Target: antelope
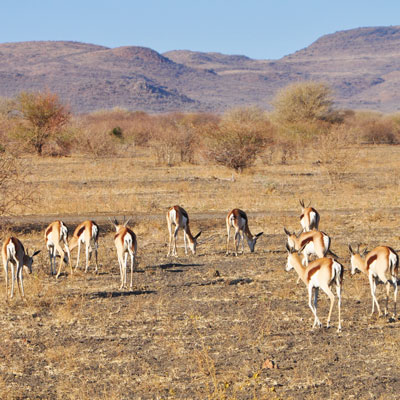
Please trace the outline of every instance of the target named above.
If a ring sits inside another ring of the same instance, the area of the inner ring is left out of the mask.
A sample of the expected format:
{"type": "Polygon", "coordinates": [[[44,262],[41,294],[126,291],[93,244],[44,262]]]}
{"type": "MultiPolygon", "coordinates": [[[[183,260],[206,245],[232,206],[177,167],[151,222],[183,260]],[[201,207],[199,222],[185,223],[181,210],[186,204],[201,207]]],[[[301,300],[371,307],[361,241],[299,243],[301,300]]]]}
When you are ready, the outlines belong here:
{"type": "Polygon", "coordinates": [[[182,207],[175,205],[169,209],[166,215],[167,222],[169,234],[169,248],[168,252],[167,257],[171,255],[171,243],[173,242],[172,256],[177,257],[176,244],[176,240],[179,229],[182,227],[183,231],[185,250],[185,255],[189,254],[188,253],[187,248],[187,240],[189,243],[189,247],[193,254],[196,254],[197,240],[201,234],[201,230],[197,235],[193,236],[190,230],[189,225],[189,217],[186,211],[182,207]],[[173,230],[172,225],[175,225],[174,232],[173,230]]]}
{"type": "Polygon", "coordinates": [[[374,312],[374,305],[376,304],[379,316],[382,315],[376,296],[376,287],[379,282],[386,284],[386,302],[384,315],[387,315],[388,311],[388,304],[390,285],[392,284],[394,288],[394,317],[396,314],[397,288],[397,279],[399,260],[398,256],[392,248],[385,246],[379,246],[369,252],[365,249],[360,255],[359,246],[355,252],[349,244],[349,249],[351,256],[351,274],[354,275],[357,270],[361,271],[368,276],[369,280],[372,298],[372,307],[371,316],[374,312]]]}
{"type": "Polygon", "coordinates": [[[25,300],[23,282],[23,268],[25,267],[30,275],[32,272],[33,257],[40,253],[40,250],[36,251],[29,257],[28,250],[25,251],[24,247],[20,240],[14,237],[10,237],[3,243],[2,250],[2,258],[5,276],[6,290],[6,299],[8,302],[8,264],[11,263],[11,278],[12,282],[11,289],[11,298],[13,298],[14,290],[14,281],[17,280],[18,289],[21,297],[25,300]]]}
{"type": "Polygon", "coordinates": [[[300,217],[300,222],[303,229],[303,232],[307,232],[312,230],[313,229],[318,230],[319,223],[320,219],[320,216],[318,212],[312,207],[310,207],[311,202],[310,201],[306,208],[305,204],[304,206],[304,200],[299,200],[299,202],[302,208],[302,213],[300,217]]]}
{"type": "Polygon", "coordinates": [[[127,279],[127,258],[129,253],[131,260],[131,268],[130,285],[131,289],[133,285],[133,272],[135,260],[137,249],[137,241],[135,233],[130,229],[127,225],[130,220],[130,218],[125,222],[121,226],[118,222],[114,216],[114,221],[109,221],[114,225],[116,232],[114,239],[115,247],[116,247],[120,271],[121,282],[120,289],[126,287],[127,279]]]}
{"type": "Polygon", "coordinates": [[[302,265],[300,255],[303,249],[297,251],[286,243],[286,248],[288,252],[288,257],[286,271],[289,271],[294,268],[299,277],[305,284],[308,290],[308,304],[314,316],[313,330],[317,324],[320,328],[322,325],[317,315],[317,311],[318,293],[320,288],[327,294],[330,300],[330,307],[326,327],[329,328],[331,315],[333,309],[335,297],[331,289],[332,285],[336,286],[336,290],[338,301],[338,327],[337,331],[341,332],[341,294],[344,269],[342,265],[334,259],[325,257],[314,260],[305,269],[302,265]],[[313,291],[314,289],[314,305],[312,301],[313,291]]]}
{"type": "Polygon", "coordinates": [[[71,252],[74,248],[78,247],[77,261],[76,262],[75,271],[78,267],[79,263],[81,244],[85,244],[86,250],[86,262],[85,273],[87,272],[89,264],[92,254],[92,248],[91,243],[93,242],[95,253],[95,260],[96,264],[95,271],[97,274],[98,270],[98,244],[99,228],[97,224],[93,221],[87,220],[78,225],[75,230],[72,238],[69,243],[69,249],[71,252]]]}
{"type": "Polygon", "coordinates": [[[230,231],[232,226],[235,230],[234,240],[235,246],[235,256],[237,256],[238,248],[240,244],[240,241],[242,241],[242,255],[244,252],[244,234],[246,237],[246,239],[251,252],[254,252],[256,242],[263,232],[253,235],[250,231],[248,225],[248,220],[247,216],[245,212],[239,209],[234,209],[229,212],[226,218],[227,236],[227,244],[226,255],[230,254],[229,253],[230,231]]]}
{"type": "Polygon", "coordinates": [[[329,249],[330,245],[330,240],[329,236],[324,233],[320,231],[313,230],[308,232],[301,232],[298,236],[294,232],[290,233],[285,227],[284,230],[287,236],[287,244],[292,248],[296,250],[302,249],[302,253],[304,256],[303,263],[306,267],[308,264],[308,256],[314,254],[319,258],[322,258],[326,256],[328,252],[332,255],[336,257],[329,249]]]}
{"type": "Polygon", "coordinates": [[[63,263],[69,264],[71,269],[71,276],[73,272],[72,266],[70,260],[70,251],[68,245],[68,230],[65,224],[62,221],[58,220],[53,222],[46,228],[45,233],[45,240],[47,249],[48,249],[50,261],[51,275],[54,275],[56,271],[56,257],[58,252],[61,258],[61,259],[56,279],[59,277],[63,263]],[[65,253],[61,246],[62,242],[64,245],[65,253]]]}

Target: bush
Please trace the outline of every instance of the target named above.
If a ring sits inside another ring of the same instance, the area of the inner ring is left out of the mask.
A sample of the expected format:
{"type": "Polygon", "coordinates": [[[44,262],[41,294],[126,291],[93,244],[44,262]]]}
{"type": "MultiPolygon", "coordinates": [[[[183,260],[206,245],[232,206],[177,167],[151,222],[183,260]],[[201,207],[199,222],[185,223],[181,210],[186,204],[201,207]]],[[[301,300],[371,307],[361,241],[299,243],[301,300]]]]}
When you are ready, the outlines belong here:
{"type": "Polygon", "coordinates": [[[332,125],[330,130],[318,136],[314,144],[314,152],[316,160],[326,171],[330,182],[333,186],[343,183],[344,180],[347,174],[351,172],[359,159],[360,147],[351,145],[357,143],[358,137],[358,132],[342,123],[341,125],[332,125]]]}
{"type": "Polygon", "coordinates": [[[210,122],[216,119],[207,114],[189,114],[173,113],[163,116],[155,117],[151,139],[151,145],[155,152],[158,162],[171,166],[178,162],[184,162],[195,163],[197,153],[199,152],[201,139],[200,140],[201,133],[210,122]]]}
{"type": "Polygon", "coordinates": [[[374,112],[357,112],[345,119],[345,124],[352,129],[357,131],[360,139],[368,143],[383,144],[383,143],[394,144],[399,142],[399,131],[395,116],[386,116],[380,113],[374,112]]]}
{"type": "Polygon", "coordinates": [[[115,127],[111,130],[111,136],[112,134],[115,138],[122,139],[123,139],[123,131],[121,127],[117,126],[115,127]]]}
{"type": "Polygon", "coordinates": [[[264,112],[257,108],[244,108],[234,109],[224,114],[219,124],[212,124],[206,133],[206,153],[207,157],[217,163],[234,169],[239,172],[253,164],[256,158],[264,149],[267,143],[271,143],[273,130],[272,126],[264,112]]]}
{"type": "Polygon", "coordinates": [[[3,153],[0,156],[0,190],[1,194],[0,199],[0,215],[8,215],[12,214],[16,207],[22,207],[25,209],[33,200],[33,190],[26,183],[26,178],[30,167],[20,159],[3,153]]]}
{"type": "Polygon", "coordinates": [[[304,82],[292,84],[279,91],[272,102],[274,109],[274,115],[278,123],[285,125],[326,119],[332,111],[333,102],[331,90],[327,84],[315,82],[304,82]]]}
{"type": "Polygon", "coordinates": [[[90,125],[86,126],[77,126],[75,129],[75,141],[74,145],[77,150],[82,153],[96,156],[97,157],[103,157],[112,156],[117,154],[117,146],[120,141],[111,135],[108,126],[100,126],[97,124],[94,126],[90,125]]]}
{"type": "Polygon", "coordinates": [[[82,116],[79,119],[83,126],[90,126],[93,130],[97,125],[101,130],[105,128],[108,129],[111,134],[117,138],[124,139],[125,143],[136,145],[146,145],[152,135],[154,128],[154,122],[156,118],[149,115],[144,112],[132,112],[119,108],[115,108],[111,110],[102,110],[82,116]]]}

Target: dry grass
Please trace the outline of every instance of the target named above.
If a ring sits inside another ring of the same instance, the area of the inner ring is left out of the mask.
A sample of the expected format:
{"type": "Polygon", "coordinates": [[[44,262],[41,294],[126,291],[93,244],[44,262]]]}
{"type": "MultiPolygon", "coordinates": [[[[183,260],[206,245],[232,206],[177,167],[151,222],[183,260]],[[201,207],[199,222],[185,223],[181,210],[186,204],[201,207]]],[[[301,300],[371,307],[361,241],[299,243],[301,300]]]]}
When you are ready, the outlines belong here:
{"type": "MultiPolygon", "coordinates": [[[[263,165],[260,160],[251,170],[235,176],[224,167],[184,164],[172,168],[160,167],[150,150],[140,150],[130,159],[30,158],[32,185],[38,194],[33,211],[18,210],[24,218],[14,221],[15,232],[28,247],[44,249],[33,265],[33,275],[25,275],[26,304],[18,296],[7,304],[0,296],[0,329],[3,334],[0,350],[0,398],[162,399],[272,399],[369,398],[396,399],[400,364],[397,349],[400,338],[400,322],[369,316],[371,304],[368,282],[364,276],[345,274],[342,315],[344,333],[336,334],[336,306],[332,317],[333,329],[311,331],[312,315],[307,305],[305,285],[296,285],[296,276],[284,272],[285,260],[283,227],[299,229],[299,198],[310,199],[321,215],[321,228],[332,237],[332,248],[348,271],[349,264],[347,244],[361,242],[371,247],[382,243],[400,249],[398,228],[399,206],[398,190],[399,148],[392,146],[364,146],[353,149],[353,159],[333,185],[326,170],[312,151],[286,165],[263,165]],[[71,277],[67,268],[57,281],[51,277],[41,229],[52,219],[62,217],[71,229],[87,215],[99,221],[102,228],[99,253],[100,275],[79,271],[71,277]],[[139,238],[138,264],[132,291],[119,291],[119,273],[111,232],[105,215],[134,215],[132,226],[139,238]],[[183,238],[179,235],[178,259],[167,259],[165,210],[172,204],[182,204],[190,214],[192,231],[203,230],[197,257],[183,255],[183,238]],[[253,232],[264,231],[254,253],[236,257],[225,257],[225,215],[234,206],[248,211],[250,228],[253,232]],[[261,369],[266,359],[276,361],[278,369],[261,369]],[[33,229],[19,230],[29,222],[33,229]],[[129,168],[119,168],[122,162],[129,168]]],[[[320,294],[319,317],[325,322],[329,305],[327,297],[320,294]]],[[[378,287],[379,301],[384,301],[383,287],[378,287]]]]}

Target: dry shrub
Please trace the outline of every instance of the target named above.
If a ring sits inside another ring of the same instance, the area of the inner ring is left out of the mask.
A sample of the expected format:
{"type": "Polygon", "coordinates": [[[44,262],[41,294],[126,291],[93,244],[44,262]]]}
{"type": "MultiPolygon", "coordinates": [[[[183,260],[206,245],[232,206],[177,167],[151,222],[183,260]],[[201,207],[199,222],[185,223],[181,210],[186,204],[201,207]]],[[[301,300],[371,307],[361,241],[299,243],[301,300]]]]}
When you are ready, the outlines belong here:
{"type": "Polygon", "coordinates": [[[33,188],[28,185],[29,167],[26,161],[4,153],[0,155],[0,190],[1,194],[0,199],[0,215],[11,215],[15,212],[18,212],[19,208],[29,206],[33,201],[33,188]]]}
{"type": "Polygon", "coordinates": [[[124,122],[121,126],[123,127],[126,138],[136,145],[138,146],[142,146],[146,145],[152,136],[154,129],[154,122],[155,118],[151,116],[144,112],[137,112],[131,113],[131,123],[126,128],[124,122]]]}
{"type": "Polygon", "coordinates": [[[160,118],[160,122],[159,126],[155,130],[152,135],[151,143],[151,147],[155,154],[159,164],[164,164],[168,166],[174,165],[178,160],[178,155],[177,138],[176,129],[173,122],[165,118],[160,118]]]}
{"type": "Polygon", "coordinates": [[[116,138],[122,139],[126,142],[136,145],[142,146],[146,144],[152,135],[156,118],[151,116],[144,112],[132,112],[119,108],[115,108],[111,110],[102,110],[80,117],[80,121],[84,127],[93,127],[100,126],[116,138]]]}
{"type": "Polygon", "coordinates": [[[198,137],[199,127],[203,125],[212,117],[206,114],[184,114],[176,113],[164,115],[151,116],[143,112],[131,112],[119,109],[115,109],[108,111],[101,111],[76,118],[80,131],[76,134],[75,146],[77,151],[94,153],[96,155],[115,154],[121,151],[125,152],[134,146],[150,146],[153,150],[159,163],[168,165],[172,165],[181,161],[193,163],[195,159],[195,153],[198,146],[198,137]]]}
{"type": "Polygon", "coordinates": [[[307,148],[311,147],[319,137],[323,136],[329,133],[332,125],[325,121],[318,120],[314,121],[302,121],[295,123],[277,126],[276,131],[272,145],[268,149],[269,153],[268,157],[263,159],[267,163],[272,163],[273,156],[278,159],[281,164],[287,164],[291,160],[295,160],[302,157],[307,148]]]}
{"type": "Polygon", "coordinates": [[[74,146],[76,150],[84,154],[89,154],[97,157],[106,156],[112,156],[117,154],[118,145],[121,144],[119,139],[116,139],[110,132],[108,124],[104,123],[97,123],[95,124],[91,124],[84,126],[76,126],[75,131],[75,135],[74,146]]]}
{"type": "Polygon", "coordinates": [[[336,185],[342,182],[345,177],[352,169],[359,158],[359,148],[353,145],[357,143],[357,131],[349,129],[349,127],[344,125],[333,125],[329,132],[320,135],[315,142],[314,147],[315,155],[317,159],[325,169],[332,185],[336,185]]]}
{"type": "Polygon", "coordinates": [[[167,115],[158,117],[155,121],[154,128],[150,144],[154,151],[159,163],[171,166],[178,162],[186,162],[195,163],[197,153],[200,147],[200,136],[204,126],[206,126],[212,118],[208,115],[196,114],[187,114],[173,113],[167,115]]]}
{"type": "Polygon", "coordinates": [[[380,144],[386,143],[387,144],[394,144],[399,143],[399,128],[400,124],[396,117],[387,116],[377,112],[356,112],[346,118],[344,122],[351,130],[358,132],[358,135],[362,141],[369,143],[380,144]]]}
{"type": "Polygon", "coordinates": [[[332,91],[328,85],[324,83],[310,81],[291,84],[279,91],[275,97],[272,103],[274,107],[274,116],[280,125],[289,125],[300,122],[322,120],[326,118],[332,111],[333,100],[332,99],[332,91]]]}
{"type": "Polygon", "coordinates": [[[265,112],[254,107],[248,108],[240,108],[231,110],[224,114],[220,122],[221,123],[209,125],[205,135],[205,141],[206,145],[205,154],[211,160],[217,163],[234,169],[239,172],[253,164],[257,156],[264,150],[266,145],[273,142],[273,128],[265,112]]]}

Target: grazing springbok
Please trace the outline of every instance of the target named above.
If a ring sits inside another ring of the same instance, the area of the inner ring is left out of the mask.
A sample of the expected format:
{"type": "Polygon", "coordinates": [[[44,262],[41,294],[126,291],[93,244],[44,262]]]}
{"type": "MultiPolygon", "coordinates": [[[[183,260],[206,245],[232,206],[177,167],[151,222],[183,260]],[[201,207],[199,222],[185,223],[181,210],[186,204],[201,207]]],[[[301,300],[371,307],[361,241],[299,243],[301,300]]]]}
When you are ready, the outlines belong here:
{"type": "Polygon", "coordinates": [[[98,271],[98,244],[99,228],[97,224],[93,221],[87,220],[78,225],[75,230],[72,238],[69,243],[69,248],[70,252],[77,247],[78,249],[77,259],[76,263],[75,270],[78,268],[80,255],[81,244],[85,244],[86,250],[86,262],[85,273],[87,272],[89,264],[92,254],[92,241],[95,253],[95,261],[96,265],[95,270],[96,274],[98,271]]]}
{"type": "Polygon", "coordinates": [[[351,273],[353,276],[357,269],[367,275],[368,275],[372,298],[372,307],[371,316],[374,312],[374,305],[376,304],[379,316],[381,316],[381,311],[376,296],[376,285],[381,282],[386,285],[386,295],[385,316],[388,312],[388,304],[390,285],[393,285],[394,289],[394,317],[396,314],[397,290],[397,280],[399,260],[397,253],[392,248],[385,246],[379,246],[369,252],[365,249],[360,255],[359,246],[355,252],[349,244],[349,249],[351,256],[351,273]]]}
{"type": "Polygon", "coordinates": [[[303,229],[303,232],[307,232],[312,230],[313,229],[318,230],[319,223],[320,219],[320,216],[318,212],[312,207],[310,207],[311,201],[306,207],[304,204],[304,200],[299,200],[299,202],[302,208],[302,213],[300,217],[300,222],[303,229]]]}
{"type": "Polygon", "coordinates": [[[317,324],[320,328],[322,325],[317,315],[318,292],[320,288],[327,294],[330,300],[330,308],[327,320],[327,328],[330,328],[330,319],[334,304],[334,294],[332,293],[331,286],[336,286],[336,291],[338,299],[338,327],[337,331],[341,332],[341,293],[344,269],[342,265],[332,258],[323,257],[313,261],[305,268],[302,265],[300,255],[303,249],[298,251],[286,244],[286,248],[288,252],[288,257],[286,271],[290,271],[293,267],[300,278],[305,284],[308,290],[308,304],[314,316],[313,330],[317,324]],[[314,291],[314,305],[312,301],[313,289],[314,291]]]}
{"type": "Polygon", "coordinates": [[[58,271],[56,276],[56,280],[59,277],[63,263],[70,265],[71,271],[72,276],[73,272],[72,266],[70,260],[70,253],[68,245],[68,230],[65,224],[62,221],[58,220],[53,222],[46,228],[45,233],[45,240],[47,249],[48,249],[50,261],[51,275],[54,275],[56,271],[56,263],[57,251],[61,259],[58,271]],[[65,251],[62,249],[61,244],[64,244],[65,251]]]}
{"type": "Polygon", "coordinates": [[[187,240],[189,243],[189,247],[193,254],[196,254],[197,240],[201,234],[201,230],[197,235],[193,236],[191,233],[189,225],[189,218],[188,214],[181,206],[175,205],[169,209],[166,215],[167,222],[169,234],[169,248],[167,256],[177,256],[176,245],[176,240],[179,229],[182,227],[183,231],[185,250],[185,254],[188,255],[187,246],[187,240]],[[173,241],[172,255],[171,252],[171,245],[173,241]],[[174,232],[172,225],[175,225],[174,232]]]}
{"type": "Polygon", "coordinates": [[[239,244],[242,240],[242,255],[244,252],[244,236],[246,236],[246,239],[251,252],[254,252],[256,242],[263,232],[253,235],[250,231],[248,225],[248,220],[247,216],[245,212],[239,209],[234,209],[229,212],[226,218],[227,238],[227,242],[226,255],[230,254],[229,253],[230,231],[232,227],[235,229],[234,239],[235,249],[235,256],[237,256],[239,244]]]}
{"type": "Polygon", "coordinates": [[[298,251],[298,250],[302,249],[302,253],[304,257],[303,263],[306,267],[308,264],[308,255],[315,255],[319,258],[325,257],[328,253],[335,257],[338,257],[329,250],[330,246],[330,240],[329,236],[324,233],[320,231],[313,230],[308,232],[302,232],[298,235],[295,234],[295,232],[291,233],[285,228],[283,229],[287,236],[287,243],[291,249],[292,248],[298,251]]]}
{"type": "Polygon", "coordinates": [[[127,283],[127,258],[129,253],[131,260],[131,267],[130,286],[131,289],[133,285],[133,271],[135,267],[135,259],[137,251],[137,241],[135,233],[130,229],[127,225],[131,218],[121,224],[119,224],[115,217],[113,222],[110,218],[109,221],[114,225],[116,232],[114,239],[115,245],[117,253],[120,270],[121,284],[119,289],[125,288],[127,283]]]}
{"type": "Polygon", "coordinates": [[[18,287],[21,298],[25,298],[24,294],[23,279],[23,268],[26,268],[29,273],[32,274],[32,269],[33,257],[40,253],[40,250],[36,251],[29,257],[28,250],[25,251],[24,247],[20,240],[14,237],[10,237],[3,243],[2,250],[2,258],[5,276],[6,290],[6,299],[8,302],[8,264],[11,263],[11,278],[12,282],[11,289],[11,298],[13,298],[14,290],[14,283],[16,278],[18,287]]]}

